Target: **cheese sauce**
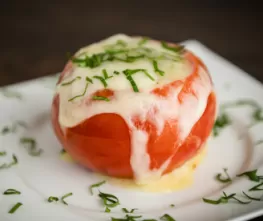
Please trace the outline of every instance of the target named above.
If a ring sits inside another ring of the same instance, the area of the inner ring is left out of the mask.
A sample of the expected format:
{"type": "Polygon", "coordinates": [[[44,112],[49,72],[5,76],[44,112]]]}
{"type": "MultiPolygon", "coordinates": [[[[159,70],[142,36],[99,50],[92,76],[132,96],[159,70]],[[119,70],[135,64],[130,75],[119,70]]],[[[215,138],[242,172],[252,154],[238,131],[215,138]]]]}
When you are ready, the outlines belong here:
{"type": "Polygon", "coordinates": [[[138,46],[143,38],[135,37],[130,37],[125,35],[119,34],[97,43],[81,49],[75,56],[85,59],[85,55],[91,56],[96,53],[101,53],[114,47],[120,50],[124,48],[132,51],[135,47],[137,52],[142,49],[148,52],[148,56],[155,58],[158,62],[158,69],[164,72],[164,77],[154,67],[152,59],[146,58],[138,59],[133,62],[125,62],[118,60],[103,62],[97,67],[92,68],[73,65],[73,68],[69,68],[62,81],[57,87],[57,91],[60,100],[59,113],[59,121],[61,128],[72,127],[93,116],[102,113],[115,113],[120,115],[126,122],[130,129],[131,143],[131,152],[130,163],[133,171],[136,184],[146,184],[158,180],[169,164],[171,159],[167,159],[161,167],[157,170],[150,170],[150,158],[147,150],[148,134],[144,131],[138,130],[135,126],[132,119],[135,116],[139,116],[141,120],[145,120],[154,107],[158,110],[150,120],[154,123],[157,129],[158,133],[162,132],[165,123],[167,119],[177,119],[180,130],[179,142],[182,142],[187,137],[195,123],[199,120],[205,109],[208,96],[212,88],[208,74],[201,67],[199,71],[200,78],[194,81],[194,89],[196,93],[185,97],[181,103],[178,100],[178,95],[183,87],[178,87],[172,90],[168,96],[164,98],[151,93],[153,89],[158,88],[169,83],[179,80],[184,81],[186,77],[192,73],[193,69],[192,64],[185,59],[180,59],[172,52],[164,48],[159,42],[151,40],[147,41],[143,46],[138,46]],[[104,89],[103,82],[95,76],[102,76],[106,70],[108,77],[107,82],[107,89],[114,91],[114,97],[108,102],[104,101],[98,102],[89,102],[96,91],[104,89]],[[128,69],[133,70],[135,69],[146,70],[149,76],[143,71],[139,71],[132,75],[140,92],[134,92],[131,84],[123,72],[128,69]],[[86,77],[92,79],[92,83],[87,83],[86,77]],[[71,99],[78,95],[82,95],[76,98],[71,99]],[[63,86],[66,82],[67,86],[63,86]]]}
{"type": "MultiPolygon", "coordinates": [[[[105,180],[111,184],[125,188],[138,190],[146,192],[167,192],[184,189],[192,185],[193,181],[194,172],[197,167],[203,160],[206,154],[206,146],[204,145],[198,154],[194,157],[188,161],[181,167],[176,169],[172,172],[164,175],[160,178],[154,182],[149,182],[145,185],[137,183],[130,179],[126,179],[114,178],[98,174],[98,178],[105,180]]],[[[60,158],[66,162],[73,163],[74,161],[68,153],[64,153],[60,158]]]]}

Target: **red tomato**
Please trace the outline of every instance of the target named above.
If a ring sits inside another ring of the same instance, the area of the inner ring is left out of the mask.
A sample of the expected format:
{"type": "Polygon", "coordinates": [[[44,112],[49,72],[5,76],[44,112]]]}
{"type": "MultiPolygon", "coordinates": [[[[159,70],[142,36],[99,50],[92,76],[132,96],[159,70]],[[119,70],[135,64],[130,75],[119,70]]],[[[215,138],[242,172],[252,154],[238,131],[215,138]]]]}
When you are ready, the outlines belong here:
{"type": "MultiPolygon", "coordinates": [[[[59,107],[59,94],[54,97],[52,108],[52,120],[55,133],[65,149],[77,162],[94,171],[102,173],[110,176],[128,178],[133,178],[133,172],[130,164],[131,146],[130,130],[124,119],[116,113],[104,113],[93,116],[85,120],[75,127],[61,129],[58,121],[59,107]]],[[[151,160],[150,169],[159,168],[170,157],[171,161],[164,173],[170,172],[183,164],[188,160],[195,156],[206,141],[212,129],[215,120],[216,108],[216,99],[215,95],[212,91],[207,100],[207,105],[205,110],[201,117],[193,126],[191,131],[183,143],[178,141],[178,128],[176,120],[167,119],[162,133],[158,136],[156,126],[149,121],[141,122],[135,115],[133,120],[136,127],[147,132],[149,137],[147,148],[151,160]]],[[[194,70],[186,79],[175,81],[161,88],[157,88],[151,92],[159,96],[166,97],[170,90],[179,86],[183,86],[181,91],[178,96],[179,103],[182,103],[186,94],[190,94],[194,95],[193,84],[194,79],[199,78],[199,68],[201,67],[207,71],[205,66],[200,59],[188,51],[185,56],[193,64],[194,70]]],[[[94,95],[110,97],[115,95],[113,91],[106,89],[98,92],[94,95]]],[[[72,64],[69,63],[66,68],[71,68],[72,64]]],[[[60,79],[64,76],[65,70],[60,79]]],[[[97,101],[88,101],[91,102],[99,102],[97,101]]],[[[207,73],[210,79],[209,73],[207,73]]]]}

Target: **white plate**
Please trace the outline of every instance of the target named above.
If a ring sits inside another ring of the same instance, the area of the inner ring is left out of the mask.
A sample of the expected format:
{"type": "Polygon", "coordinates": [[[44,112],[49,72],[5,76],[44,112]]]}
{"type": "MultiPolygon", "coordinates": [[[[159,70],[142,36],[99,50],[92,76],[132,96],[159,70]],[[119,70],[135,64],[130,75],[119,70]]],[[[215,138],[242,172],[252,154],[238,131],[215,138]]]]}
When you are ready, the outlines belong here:
{"type": "MultiPolygon", "coordinates": [[[[247,190],[256,184],[244,178],[236,178],[236,174],[251,169],[259,169],[259,173],[263,174],[263,145],[253,145],[258,140],[263,138],[262,130],[263,126],[259,124],[249,129],[248,128],[250,108],[237,108],[228,112],[232,118],[233,124],[223,130],[219,137],[210,139],[208,146],[208,152],[203,162],[196,170],[194,183],[191,187],[177,192],[167,193],[145,193],[113,186],[107,184],[101,187],[102,191],[112,193],[119,197],[121,205],[115,208],[108,214],[103,212],[103,208],[98,197],[89,195],[88,186],[101,180],[78,165],[68,163],[58,158],[61,147],[53,133],[50,122],[50,109],[56,77],[48,77],[10,86],[10,90],[19,91],[23,96],[22,100],[0,96],[0,128],[10,124],[17,120],[26,121],[29,127],[25,129],[21,128],[15,133],[0,136],[0,150],[6,150],[8,155],[0,158],[0,163],[11,161],[12,152],[16,154],[19,160],[19,164],[9,169],[0,171],[0,193],[9,188],[14,188],[21,191],[22,195],[0,195],[0,221],[15,220],[25,221],[34,220],[65,221],[69,220],[84,221],[95,221],[110,220],[110,217],[125,217],[120,208],[138,208],[137,214],[143,214],[143,218],[157,218],[166,213],[170,214],[178,221],[233,220],[237,221],[244,220],[263,214],[263,202],[253,202],[247,205],[241,205],[233,202],[222,205],[211,205],[203,202],[202,197],[215,199],[220,197],[223,190],[227,193],[239,193],[243,190],[247,190]],[[36,138],[38,145],[45,152],[39,157],[31,157],[19,143],[19,139],[23,136],[28,136],[36,138]],[[221,172],[224,167],[228,167],[228,172],[234,179],[231,184],[224,185],[214,180],[215,174],[221,172]],[[74,195],[67,199],[69,206],[58,203],[49,203],[45,200],[50,196],[59,196],[72,191],[74,195]],[[8,214],[8,210],[17,202],[22,202],[23,206],[13,214],[8,214]],[[174,204],[176,206],[171,209],[170,204],[174,204]]],[[[220,103],[247,98],[254,99],[263,106],[263,85],[239,69],[214,53],[196,41],[186,41],[185,45],[203,59],[210,71],[214,81],[217,94],[220,103]]],[[[260,197],[263,191],[259,191],[250,193],[254,196],[260,197]]]]}

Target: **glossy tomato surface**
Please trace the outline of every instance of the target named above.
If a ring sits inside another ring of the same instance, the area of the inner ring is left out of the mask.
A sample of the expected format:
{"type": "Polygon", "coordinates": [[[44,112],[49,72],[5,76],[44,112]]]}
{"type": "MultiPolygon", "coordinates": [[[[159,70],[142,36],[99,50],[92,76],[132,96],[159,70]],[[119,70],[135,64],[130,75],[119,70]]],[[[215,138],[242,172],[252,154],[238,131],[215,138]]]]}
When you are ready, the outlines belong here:
{"type": "MultiPolygon", "coordinates": [[[[55,132],[58,138],[65,149],[77,162],[94,171],[102,173],[110,176],[128,178],[133,178],[133,172],[130,164],[131,150],[131,143],[130,130],[124,119],[116,113],[103,113],[91,117],[74,127],[70,128],[61,128],[58,118],[59,116],[59,95],[55,95],[52,106],[52,121],[55,132]]],[[[142,122],[135,115],[133,119],[135,127],[148,133],[149,137],[147,148],[151,160],[150,169],[158,169],[168,158],[172,158],[164,173],[170,172],[184,163],[196,155],[205,143],[212,130],[215,119],[216,109],[216,97],[213,90],[208,97],[205,110],[199,120],[194,124],[190,133],[183,142],[178,142],[179,138],[179,130],[176,119],[168,119],[165,123],[163,131],[158,136],[156,126],[148,120],[142,122]]],[[[171,89],[179,86],[183,88],[178,95],[178,101],[183,103],[185,95],[190,94],[194,94],[193,85],[194,80],[200,77],[199,74],[200,67],[206,70],[209,79],[211,79],[205,66],[200,59],[188,51],[185,57],[190,60],[194,67],[192,72],[184,81],[178,80],[152,91],[157,96],[166,97],[171,89]]],[[[97,92],[96,95],[108,97],[114,96],[114,91],[106,89],[97,92]]],[[[64,75],[73,65],[68,63],[61,75],[59,82],[63,79],[64,75]]]]}

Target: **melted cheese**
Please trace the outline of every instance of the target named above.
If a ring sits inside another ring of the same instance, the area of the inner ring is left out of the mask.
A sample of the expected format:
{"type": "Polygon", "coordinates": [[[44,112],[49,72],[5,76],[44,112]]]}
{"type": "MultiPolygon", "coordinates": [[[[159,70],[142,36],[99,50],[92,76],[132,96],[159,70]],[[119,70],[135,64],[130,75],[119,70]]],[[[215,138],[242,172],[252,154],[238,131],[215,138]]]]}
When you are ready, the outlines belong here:
{"type": "Polygon", "coordinates": [[[202,161],[203,160],[206,153],[206,147],[203,147],[199,153],[194,157],[179,168],[176,169],[172,172],[168,174],[163,175],[162,177],[157,179],[153,182],[149,182],[146,184],[139,184],[130,179],[124,179],[114,178],[105,176],[101,176],[105,179],[111,184],[123,187],[125,188],[134,189],[147,192],[167,192],[184,189],[192,185],[193,182],[194,172],[196,168],[202,161]]]}
{"type": "MultiPolygon", "coordinates": [[[[178,100],[178,95],[182,88],[178,87],[171,92],[169,96],[164,98],[154,95],[151,91],[156,88],[176,80],[183,80],[191,73],[193,68],[189,61],[183,60],[175,62],[170,60],[158,60],[158,68],[166,73],[162,76],[155,72],[152,63],[149,59],[140,59],[131,63],[117,61],[105,62],[95,68],[86,68],[75,66],[71,69],[62,82],[57,88],[57,92],[60,96],[59,118],[59,122],[62,128],[75,126],[86,119],[95,115],[102,113],[117,113],[125,120],[130,129],[131,137],[131,155],[130,162],[135,178],[135,182],[139,184],[146,184],[150,182],[158,180],[163,172],[169,164],[170,160],[168,158],[158,170],[150,170],[150,158],[146,150],[148,138],[148,134],[136,128],[132,120],[133,116],[138,115],[141,120],[145,120],[154,107],[158,110],[150,120],[156,125],[159,134],[162,132],[164,124],[167,119],[177,119],[180,127],[180,134],[178,142],[183,142],[190,132],[193,125],[198,121],[205,109],[208,96],[211,90],[211,86],[208,74],[201,67],[199,73],[201,77],[194,82],[195,95],[187,95],[180,104],[178,100]],[[103,84],[98,80],[93,78],[93,84],[89,84],[85,95],[70,102],[68,100],[77,95],[82,94],[86,85],[85,77],[91,78],[97,75],[102,76],[103,69],[107,70],[108,74],[112,77],[114,71],[118,71],[122,73],[107,80],[108,88],[114,91],[114,98],[109,102],[93,102],[88,105],[87,102],[93,95],[97,91],[103,89],[103,84]],[[148,78],[142,71],[132,75],[139,89],[139,94],[133,91],[130,83],[122,72],[124,69],[146,69],[150,75],[154,78],[154,81],[148,78]],[[61,86],[62,83],[68,82],[79,76],[82,78],[67,86],[61,86]]],[[[116,35],[107,39],[89,46],[81,49],[76,55],[81,56],[85,53],[89,55],[103,52],[110,45],[115,43],[119,40],[125,41],[129,48],[137,47],[138,43],[141,39],[136,37],[129,37],[125,35],[116,35]]],[[[149,41],[143,46],[152,50],[156,57],[163,53],[171,56],[175,54],[163,48],[159,42],[153,41],[149,41]]]]}
{"type": "MultiPolygon", "coordinates": [[[[98,178],[105,180],[111,184],[125,188],[137,190],[147,192],[167,192],[184,189],[192,185],[193,181],[194,172],[197,167],[203,160],[206,154],[206,146],[204,146],[197,155],[184,164],[182,167],[176,169],[172,172],[164,175],[153,182],[150,182],[146,184],[139,184],[130,179],[126,179],[114,178],[98,174],[98,178]]],[[[62,158],[64,161],[72,163],[74,161],[68,153],[64,153],[62,158]]]]}

